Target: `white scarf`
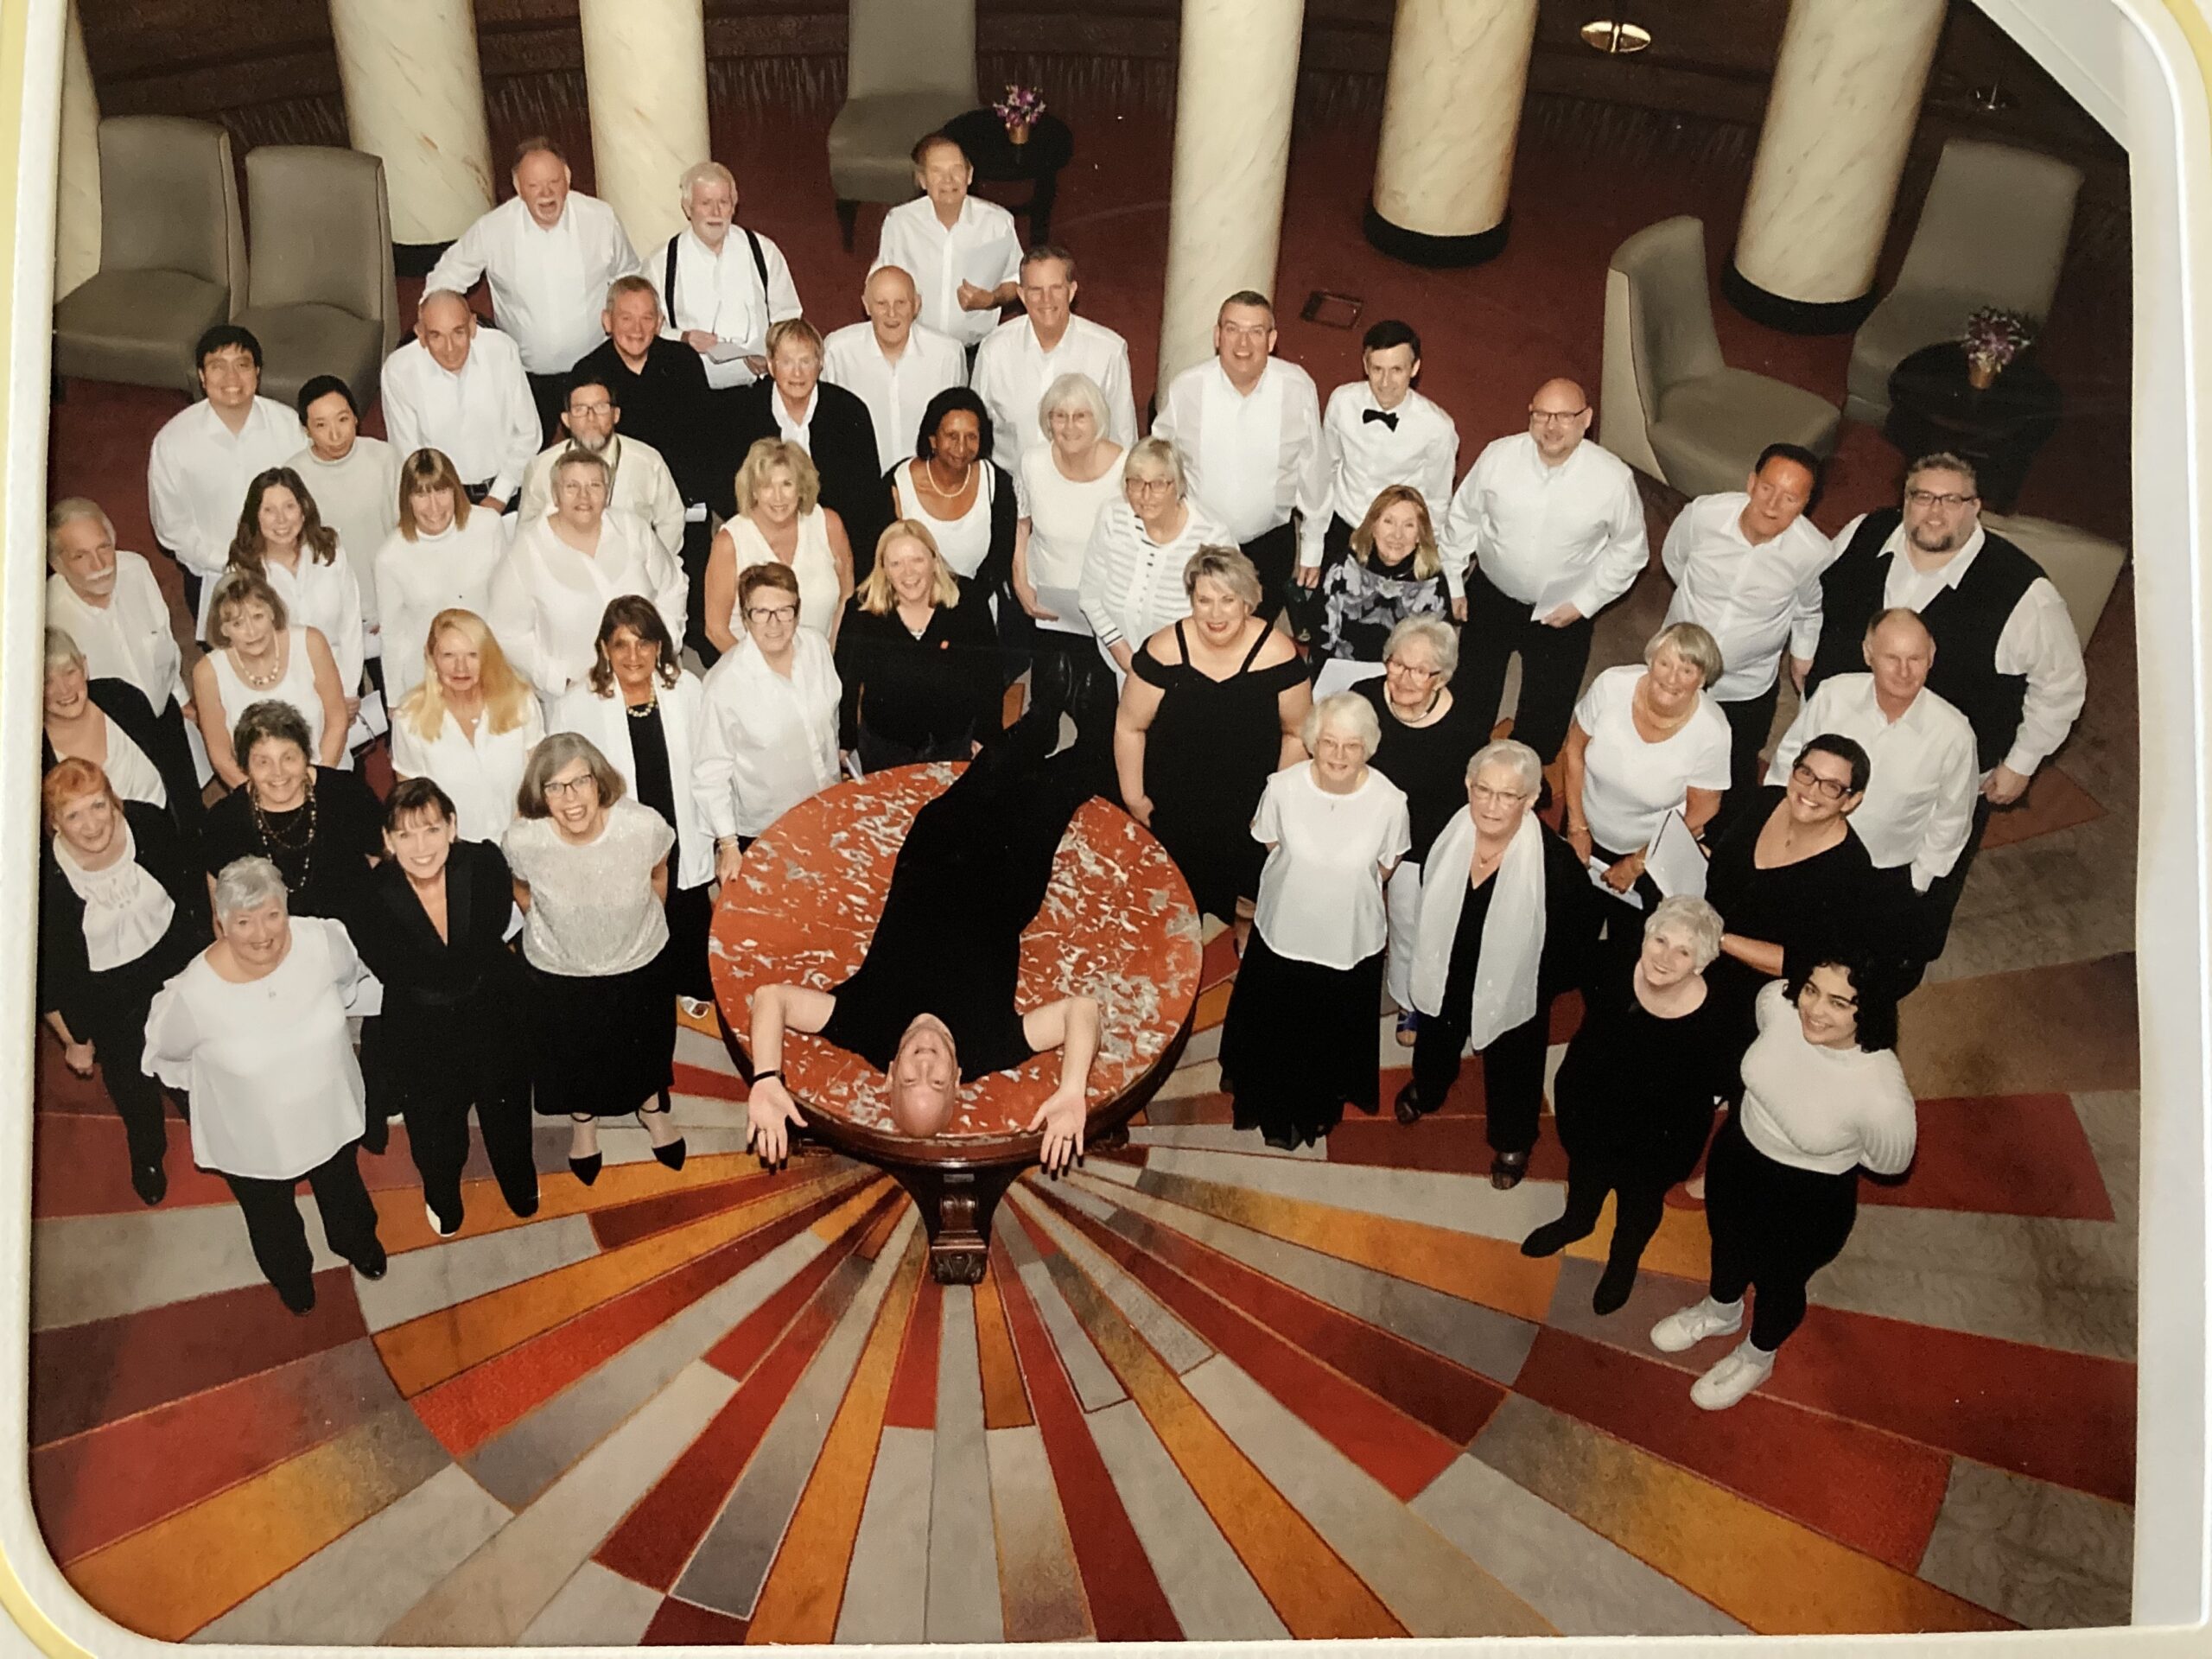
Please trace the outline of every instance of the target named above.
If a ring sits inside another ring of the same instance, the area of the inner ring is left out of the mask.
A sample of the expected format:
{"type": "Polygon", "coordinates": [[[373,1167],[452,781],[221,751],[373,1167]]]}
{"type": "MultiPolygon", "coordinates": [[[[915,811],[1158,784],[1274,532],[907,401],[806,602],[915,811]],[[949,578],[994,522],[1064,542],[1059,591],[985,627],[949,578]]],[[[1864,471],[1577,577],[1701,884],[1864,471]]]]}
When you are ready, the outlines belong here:
{"type": "Polygon", "coordinates": [[[118,826],[124,843],[120,858],[103,869],[89,871],[78,863],[68,844],[57,835],[53,844],[56,863],[73,892],[85,902],[82,923],[89,970],[100,973],[137,960],[161,941],[174,915],[175,900],[137,861],[135,843],[127,823],[118,826]]]}
{"type": "MultiPolygon", "coordinates": [[[[1541,825],[1533,811],[1526,813],[1492,876],[1493,892],[1484,922],[1471,1001],[1469,1051],[1480,1052],[1498,1036],[1532,1019],[1536,1012],[1538,970],[1546,930],[1545,868],[1541,825]]],[[[1463,807],[1441,831],[1423,865],[1424,878],[1411,982],[1414,1002],[1424,1015],[1440,1014],[1452,947],[1468,891],[1476,836],[1470,809],[1463,807]]]]}

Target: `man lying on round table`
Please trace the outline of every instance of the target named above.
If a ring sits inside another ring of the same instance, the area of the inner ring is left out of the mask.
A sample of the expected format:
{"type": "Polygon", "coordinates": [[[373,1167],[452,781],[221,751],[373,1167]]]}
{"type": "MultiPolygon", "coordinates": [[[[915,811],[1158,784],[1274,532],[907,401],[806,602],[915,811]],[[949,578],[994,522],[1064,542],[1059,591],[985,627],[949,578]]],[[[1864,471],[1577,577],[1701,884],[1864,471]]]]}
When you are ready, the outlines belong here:
{"type": "Polygon", "coordinates": [[[1082,1155],[1087,1074],[1099,1045],[1100,1007],[1089,996],[1071,995],[1021,1013],[1015,1007],[1021,934],[1043,903],[1058,843],[1075,814],[1109,775],[1096,734],[1048,758],[1068,696],[1054,658],[1040,656],[1031,708],[1015,725],[988,738],[960,778],[918,812],[897,858],[890,888],[861,966],[827,992],[787,983],[764,986],[754,995],[751,1020],[748,1145],[772,1166],[786,1157],[789,1126],[804,1122],[780,1074],[784,1033],[814,1033],[885,1071],[893,1124],[906,1135],[933,1136],[953,1117],[961,1084],[1022,1065],[1036,1052],[1062,1050],[1059,1083],[1026,1127],[1045,1132],[1039,1156],[1046,1170],[1060,1172],[1082,1155]]]}

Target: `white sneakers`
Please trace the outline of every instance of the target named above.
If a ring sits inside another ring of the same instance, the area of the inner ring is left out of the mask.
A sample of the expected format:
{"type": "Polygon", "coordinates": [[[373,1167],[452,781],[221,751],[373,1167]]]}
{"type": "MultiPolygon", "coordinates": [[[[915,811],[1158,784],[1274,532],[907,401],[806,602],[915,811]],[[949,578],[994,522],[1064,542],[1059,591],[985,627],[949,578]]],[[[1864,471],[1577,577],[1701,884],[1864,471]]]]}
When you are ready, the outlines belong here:
{"type": "Polygon", "coordinates": [[[1691,1389],[1692,1402],[1703,1410],[1719,1411],[1733,1406],[1767,1379],[1773,1369],[1775,1357],[1755,1348],[1747,1338],[1697,1380],[1691,1389]]]}
{"type": "Polygon", "coordinates": [[[1649,1335],[1654,1347],[1665,1353],[1681,1352],[1713,1336],[1733,1333],[1742,1325],[1743,1310],[1741,1300],[1728,1306],[1715,1303],[1709,1296],[1657,1322],[1649,1335]]]}

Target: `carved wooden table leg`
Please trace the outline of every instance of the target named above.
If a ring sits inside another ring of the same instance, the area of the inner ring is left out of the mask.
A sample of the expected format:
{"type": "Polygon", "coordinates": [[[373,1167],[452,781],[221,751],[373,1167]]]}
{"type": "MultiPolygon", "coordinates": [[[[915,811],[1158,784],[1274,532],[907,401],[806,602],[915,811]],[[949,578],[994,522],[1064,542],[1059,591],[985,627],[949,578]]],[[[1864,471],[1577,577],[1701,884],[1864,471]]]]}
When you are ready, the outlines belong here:
{"type": "Polygon", "coordinates": [[[1011,1165],[971,1171],[920,1166],[892,1172],[913,1198],[921,1215],[930,1244],[929,1260],[931,1274],[941,1284],[976,1284],[985,1276],[991,1227],[999,1200],[1025,1166],[1011,1165]]]}

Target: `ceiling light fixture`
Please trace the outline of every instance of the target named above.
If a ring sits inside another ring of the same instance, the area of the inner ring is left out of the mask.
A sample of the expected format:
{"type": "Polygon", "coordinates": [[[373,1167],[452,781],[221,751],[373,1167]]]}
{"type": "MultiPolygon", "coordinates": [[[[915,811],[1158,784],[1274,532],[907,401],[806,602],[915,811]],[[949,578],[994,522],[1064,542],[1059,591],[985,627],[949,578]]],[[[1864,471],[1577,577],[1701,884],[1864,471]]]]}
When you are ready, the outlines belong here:
{"type": "Polygon", "coordinates": [[[1579,32],[1583,43],[1595,50],[1611,55],[1628,55],[1645,50],[1653,43],[1649,29],[1632,22],[1610,19],[1597,19],[1583,24],[1579,32]]]}

